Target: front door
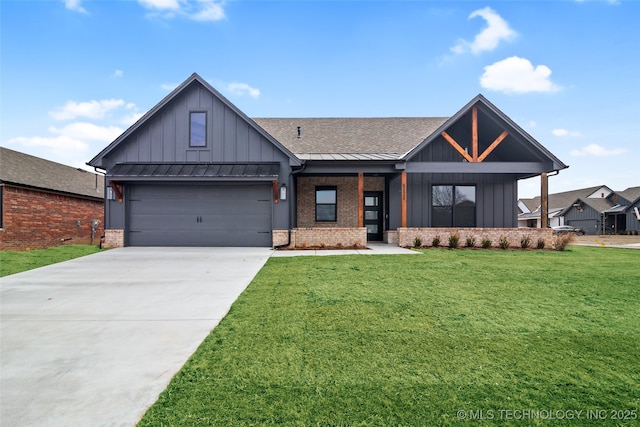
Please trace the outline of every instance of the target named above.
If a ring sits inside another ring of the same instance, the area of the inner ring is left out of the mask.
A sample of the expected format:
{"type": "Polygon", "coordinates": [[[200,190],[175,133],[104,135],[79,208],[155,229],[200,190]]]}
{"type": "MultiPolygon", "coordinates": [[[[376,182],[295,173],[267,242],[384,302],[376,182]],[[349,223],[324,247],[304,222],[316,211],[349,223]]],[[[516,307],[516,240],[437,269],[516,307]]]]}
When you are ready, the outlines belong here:
{"type": "Polygon", "coordinates": [[[367,229],[367,241],[383,241],[383,192],[364,192],[364,224],[367,229]]]}

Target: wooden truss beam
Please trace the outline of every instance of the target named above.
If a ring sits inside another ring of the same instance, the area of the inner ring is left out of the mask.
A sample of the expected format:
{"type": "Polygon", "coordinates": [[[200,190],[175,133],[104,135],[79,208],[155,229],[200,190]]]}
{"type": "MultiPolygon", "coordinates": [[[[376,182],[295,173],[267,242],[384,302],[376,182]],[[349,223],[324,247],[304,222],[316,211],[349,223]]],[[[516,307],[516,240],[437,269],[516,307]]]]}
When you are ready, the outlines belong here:
{"type": "Polygon", "coordinates": [[[485,150],[484,151],[477,160],[478,162],[482,162],[502,141],[508,136],[508,132],[507,131],[503,131],[501,135],[500,134],[489,147],[485,150]]]}
{"type": "Polygon", "coordinates": [[[475,105],[472,109],[472,154],[473,162],[478,162],[478,125],[477,112],[477,108],[475,105]]]}
{"type": "Polygon", "coordinates": [[[474,161],[472,157],[445,131],[444,130],[441,134],[454,149],[467,160],[467,161],[472,162],[474,161]]]}
{"type": "Polygon", "coordinates": [[[481,155],[478,155],[479,150],[478,125],[478,120],[477,107],[473,106],[472,109],[472,139],[471,144],[472,153],[471,155],[464,149],[444,130],[441,134],[450,145],[462,156],[469,162],[478,163],[484,161],[489,154],[508,136],[508,131],[503,131],[481,155]]]}

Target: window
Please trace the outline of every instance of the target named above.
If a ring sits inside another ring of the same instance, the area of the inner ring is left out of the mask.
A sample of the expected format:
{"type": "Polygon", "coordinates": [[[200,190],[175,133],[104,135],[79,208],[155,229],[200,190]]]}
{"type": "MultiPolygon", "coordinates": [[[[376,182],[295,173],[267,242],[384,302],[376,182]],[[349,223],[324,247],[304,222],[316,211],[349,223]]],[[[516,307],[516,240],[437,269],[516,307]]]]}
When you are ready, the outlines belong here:
{"type": "Polygon", "coordinates": [[[315,220],[318,222],[333,222],[337,221],[337,187],[316,187],[316,194],[315,198],[316,210],[315,220]]]}
{"type": "Polygon", "coordinates": [[[190,147],[205,147],[207,138],[206,125],[206,119],[207,115],[206,112],[190,112],[190,134],[189,143],[190,147]]]}
{"type": "Polygon", "coordinates": [[[476,206],[475,199],[475,186],[436,185],[432,187],[432,227],[476,227],[475,210],[476,206]]]}

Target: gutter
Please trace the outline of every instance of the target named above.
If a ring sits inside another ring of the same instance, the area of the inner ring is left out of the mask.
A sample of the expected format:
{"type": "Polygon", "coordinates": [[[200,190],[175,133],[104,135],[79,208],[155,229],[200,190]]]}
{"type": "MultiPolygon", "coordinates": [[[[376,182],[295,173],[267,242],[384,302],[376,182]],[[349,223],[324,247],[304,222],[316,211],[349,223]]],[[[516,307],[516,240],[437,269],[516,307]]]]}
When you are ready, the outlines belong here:
{"type": "MultiPolygon", "coordinates": [[[[291,242],[292,222],[294,211],[293,213],[295,207],[293,203],[290,203],[289,222],[288,234],[287,243],[279,245],[274,246],[273,249],[275,250],[290,246],[291,242]]],[[[292,177],[301,173],[305,170],[307,164],[308,163],[304,162],[301,168],[297,170],[291,172],[290,177],[292,177]]],[[[293,187],[292,183],[290,183],[292,189],[293,187]]],[[[297,198],[297,190],[295,193],[297,198]]]]}

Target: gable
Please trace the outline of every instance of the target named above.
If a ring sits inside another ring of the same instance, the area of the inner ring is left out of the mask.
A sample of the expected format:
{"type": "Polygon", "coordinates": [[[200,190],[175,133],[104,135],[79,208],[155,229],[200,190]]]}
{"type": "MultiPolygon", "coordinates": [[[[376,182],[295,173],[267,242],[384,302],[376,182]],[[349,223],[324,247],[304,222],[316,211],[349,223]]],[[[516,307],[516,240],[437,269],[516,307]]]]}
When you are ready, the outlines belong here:
{"type": "Polygon", "coordinates": [[[606,198],[610,196],[613,191],[606,186],[601,186],[586,197],[591,199],[596,198],[606,198]]]}
{"type": "Polygon", "coordinates": [[[165,98],[111,144],[88,163],[106,170],[118,163],[182,163],[186,162],[205,163],[272,162],[288,161],[292,164],[300,164],[295,156],[197,75],[194,74],[165,98]],[[206,133],[204,146],[192,147],[189,142],[190,116],[192,112],[205,113],[206,133]]]}
{"type": "Polygon", "coordinates": [[[408,161],[425,162],[439,162],[502,163],[506,162],[517,163],[540,164],[540,172],[548,172],[563,169],[568,167],[552,154],[508,117],[482,96],[480,94],[448,120],[420,144],[405,154],[404,159],[408,161]]]}

